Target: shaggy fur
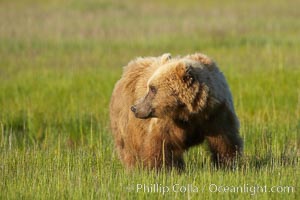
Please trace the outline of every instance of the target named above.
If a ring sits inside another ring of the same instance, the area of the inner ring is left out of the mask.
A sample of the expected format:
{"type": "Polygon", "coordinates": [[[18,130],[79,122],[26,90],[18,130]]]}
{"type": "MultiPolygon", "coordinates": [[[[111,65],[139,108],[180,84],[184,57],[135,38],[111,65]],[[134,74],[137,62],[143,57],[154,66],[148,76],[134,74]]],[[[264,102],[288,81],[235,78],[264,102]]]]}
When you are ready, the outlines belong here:
{"type": "Polygon", "coordinates": [[[159,57],[139,58],[129,63],[124,69],[122,77],[115,85],[110,104],[110,114],[111,126],[117,152],[123,164],[128,168],[139,166],[152,169],[169,168],[174,167],[178,169],[184,169],[183,153],[192,146],[197,145],[206,140],[211,151],[213,161],[218,164],[230,164],[242,151],[243,143],[239,135],[239,123],[234,108],[231,94],[225,78],[211,59],[205,55],[197,53],[183,57],[171,58],[171,54],[165,54],[159,57]]]}

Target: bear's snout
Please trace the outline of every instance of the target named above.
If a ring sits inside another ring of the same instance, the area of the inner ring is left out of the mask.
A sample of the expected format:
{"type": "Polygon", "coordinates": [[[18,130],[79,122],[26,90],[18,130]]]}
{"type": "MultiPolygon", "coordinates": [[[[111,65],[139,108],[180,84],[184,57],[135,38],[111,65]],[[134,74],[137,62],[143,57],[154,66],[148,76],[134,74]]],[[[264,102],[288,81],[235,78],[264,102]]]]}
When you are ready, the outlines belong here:
{"type": "Polygon", "coordinates": [[[152,117],[153,112],[151,108],[151,107],[143,105],[139,105],[140,104],[136,105],[132,105],[130,109],[131,109],[131,110],[134,114],[136,118],[145,119],[153,117],[153,115],[152,117]]]}

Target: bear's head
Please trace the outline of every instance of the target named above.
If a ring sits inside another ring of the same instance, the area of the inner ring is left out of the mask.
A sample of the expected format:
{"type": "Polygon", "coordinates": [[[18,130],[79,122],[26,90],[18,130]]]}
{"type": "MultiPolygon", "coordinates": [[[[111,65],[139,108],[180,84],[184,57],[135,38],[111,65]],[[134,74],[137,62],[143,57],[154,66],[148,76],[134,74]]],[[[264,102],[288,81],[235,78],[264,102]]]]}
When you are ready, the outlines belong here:
{"type": "Polygon", "coordinates": [[[145,96],[137,101],[131,108],[131,109],[137,118],[145,119],[154,117],[159,118],[165,118],[167,117],[178,120],[188,120],[191,115],[199,113],[206,105],[208,94],[208,87],[199,81],[198,74],[199,66],[201,63],[188,59],[180,59],[178,60],[172,61],[162,65],[156,70],[148,81],[147,86],[147,90],[145,96]]]}

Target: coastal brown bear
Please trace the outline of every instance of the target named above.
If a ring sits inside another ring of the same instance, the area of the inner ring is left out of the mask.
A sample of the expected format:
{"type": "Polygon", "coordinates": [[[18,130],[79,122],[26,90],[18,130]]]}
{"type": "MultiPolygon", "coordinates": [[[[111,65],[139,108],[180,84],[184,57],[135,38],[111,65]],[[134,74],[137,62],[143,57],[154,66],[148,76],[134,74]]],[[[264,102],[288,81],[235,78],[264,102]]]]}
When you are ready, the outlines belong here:
{"type": "Polygon", "coordinates": [[[174,167],[180,170],[184,168],[183,152],[193,146],[197,145],[206,140],[212,155],[212,160],[217,164],[228,164],[233,162],[238,155],[242,153],[243,142],[239,135],[239,122],[234,109],[231,93],[225,78],[213,61],[205,55],[197,53],[183,57],[172,58],[170,54],[165,54],[159,57],[138,58],[130,62],[124,69],[122,77],[116,84],[110,101],[110,116],[111,126],[117,152],[123,164],[129,168],[136,166],[152,169],[159,169],[163,167],[170,168],[174,167]]]}

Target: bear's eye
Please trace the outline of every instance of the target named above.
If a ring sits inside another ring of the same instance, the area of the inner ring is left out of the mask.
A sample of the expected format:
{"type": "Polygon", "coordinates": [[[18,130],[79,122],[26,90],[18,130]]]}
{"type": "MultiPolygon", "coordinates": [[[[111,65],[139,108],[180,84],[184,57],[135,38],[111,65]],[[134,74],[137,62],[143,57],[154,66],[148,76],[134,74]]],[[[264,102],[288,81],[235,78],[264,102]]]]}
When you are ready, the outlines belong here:
{"type": "Polygon", "coordinates": [[[155,87],[154,86],[150,86],[149,88],[151,93],[155,94],[157,91],[155,87]]]}

